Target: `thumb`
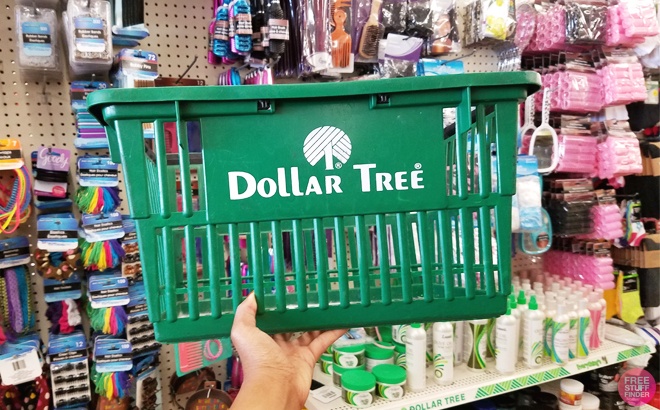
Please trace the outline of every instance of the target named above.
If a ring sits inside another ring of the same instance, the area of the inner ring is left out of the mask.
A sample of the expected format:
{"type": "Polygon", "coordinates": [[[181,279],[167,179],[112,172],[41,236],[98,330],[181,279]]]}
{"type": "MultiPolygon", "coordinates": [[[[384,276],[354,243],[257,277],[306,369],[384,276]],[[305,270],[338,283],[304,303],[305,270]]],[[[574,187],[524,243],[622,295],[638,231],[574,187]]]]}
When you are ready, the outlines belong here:
{"type": "Polygon", "coordinates": [[[250,327],[256,327],[256,320],[257,306],[256,297],[253,291],[238,307],[235,313],[233,327],[241,326],[250,327]]]}

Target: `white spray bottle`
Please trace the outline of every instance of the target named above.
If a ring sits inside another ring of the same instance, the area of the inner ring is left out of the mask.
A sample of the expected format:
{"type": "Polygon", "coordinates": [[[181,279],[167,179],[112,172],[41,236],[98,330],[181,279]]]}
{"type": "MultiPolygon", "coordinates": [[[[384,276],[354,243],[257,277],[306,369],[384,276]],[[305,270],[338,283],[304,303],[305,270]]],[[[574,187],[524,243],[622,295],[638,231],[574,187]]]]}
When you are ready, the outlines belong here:
{"type": "Polygon", "coordinates": [[[598,334],[601,345],[605,342],[605,337],[606,325],[605,327],[607,316],[607,302],[604,298],[604,289],[596,289],[595,291],[598,296],[598,301],[601,306],[601,313],[599,327],[599,332],[598,334]]]}
{"type": "Polygon", "coordinates": [[[458,321],[456,322],[452,322],[454,332],[453,347],[453,354],[454,366],[457,366],[463,363],[463,356],[464,334],[464,321],[458,321]]]}
{"type": "Polygon", "coordinates": [[[426,332],[422,324],[415,323],[410,325],[406,335],[406,356],[407,388],[414,393],[426,389],[426,332]]]}
{"type": "Polygon", "coordinates": [[[551,357],[552,351],[552,325],[553,319],[557,312],[557,304],[555,299],[546,297],[546,303],[544,333],[544,355],[547,357],[551,357]]]}
{"type": "Polygon", "coordinates": [[[552,321],[552,353],[551,358],[553,363],[560,365],[564,365],[568,362],[569,340],[569,319],[567,313],[568,309],[566,304],[558,304],[557,308],[557,312],[552,321]]]}
{"type": "Polygon", "coordinates": [[[515,334],[515,330],[517,326],[517,319],[512,315],[510,307],[505,314],[496,319],[496,369],[499,373],[506,374],[514,373],[517,360],[518,341],[515,334]]]}
{"type": "Polygon", "coordinates": [[[590,293],[588,298],[589,302],[587,308],[590,313],[591,331],[590,340],[589,344],[590,350],[598,348],[601,346],[601,341],[599,337],[600,331],[600,327],[602,311],[601,306],[598,299],[598,295],[595,293],[590,293]]]}
{"type": "Polygon", "coordinates": [[[454,331],[453,323],[447,322],[437,322],[433,324],[432,332],[433,344],[433,356],[434,378],[436,384],[443,385],[447,385],[453,383],[454,345],[453,347],[454,331]]]}
{"type": "Polygon", "coordinates": [[[580,299],[578,303],[578,338],[576,355],[578,359],[589,357],[592,327],[590,322],[591,318],[590,312],[587,308],[589,302],[585,299],[580,299]]]}
{"type": "Polygon", "coordinates": [[[537,368],[541,366],[542,362],[545,339],[545,314],[539,308],[535,297],[533,295],[528,304],[528,309],[525,313],[525,319],[523,327],[523,364],[529,368],[537,368]]]}
{"type": "Polygon", "coordinates": [[[572,295],[568,296],[567,312],[569,323],[569,347],[568,356],[569,360],[574,360],[577,354],[576,349],[577,349],[578,333],[578,321],[577,302],[576,298],[572,295]]]}

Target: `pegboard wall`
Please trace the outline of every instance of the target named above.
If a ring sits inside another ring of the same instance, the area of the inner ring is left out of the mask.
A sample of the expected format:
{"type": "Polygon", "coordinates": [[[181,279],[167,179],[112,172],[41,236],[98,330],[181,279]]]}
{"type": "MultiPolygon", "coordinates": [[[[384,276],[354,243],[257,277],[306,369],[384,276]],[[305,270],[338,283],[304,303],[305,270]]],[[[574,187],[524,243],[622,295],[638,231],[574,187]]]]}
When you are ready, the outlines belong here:
{"type": "MultiPolygon", "coordinates": [[[[31,152],[42,146],[62,147],[72,151],[71,176],[75,175],[76,157],[87,152],[75,149],[73,142],[76,136],[74,117],[71,109],[69,93],[70,79],[65,69],[61,79],[51,80],[24,78],[19,71],[16,59],[16,39],[14,9],[14,0],[0,0],[2,15],[0,19],[0,87],[2,94],[0,98],[0,138],[12,137],[20,139],[25,161],[29,164],[31,152]]],[[[145,2],[145,21],[151,35],[141,42],[141,49],[155,52],[159,58],[159,74],[168,77],[178,77],[198,58],[185,77],[205,80],[207,85],[216,85],[218,75],[229,68],[225,66],[214,66],[207,63],[207,44],[208,28],[213,12],[213,0],[191,0],[182,2],[161,0],[145,2]]],[[[497,71],[497,54],[489,48],[464,49],[462,52],[449,58],[461,58],[464,62],[466,72],[497,71]]],[[[31,268],[33,289],[37,306],[37,325],[43,341],[47,341],[49,323],[45,316],[47,306],[43,300],[43,286],[41,278],[35,274],[34,263],[31,268]]],[[[163,346],[161,353],[161,385],[165,387],[163,391],[163,410],[176,409],[169,401],[166,387],[174,370],[174,356],[172,346],[163,346]]],[[[30,237],[32,253],[36,248],[36,211],[16,234],[30,237]]],[[[224,366],[216,366],[216,374],[220,380],[225,379],[224,366]]],[[[123,194],[124,205],[119,208],[120,213],[129,214],[123,194]]],[[[72,177],[69,191],[73,194],[77,186],[72,177]]],[[[107,153],[103,150],[88,152],[95,155],[107,153]]],[[[81,80],[92,80],[91,76],[86,78],[75,78],[81,80]]],[[[61,65],[65,66],[66,62],[62,57],[61,65]]],[[[123,186],[120,173],[120,189],[123,186]]],[[[285,82],[297,81],[293,79],[285,82]]]]}

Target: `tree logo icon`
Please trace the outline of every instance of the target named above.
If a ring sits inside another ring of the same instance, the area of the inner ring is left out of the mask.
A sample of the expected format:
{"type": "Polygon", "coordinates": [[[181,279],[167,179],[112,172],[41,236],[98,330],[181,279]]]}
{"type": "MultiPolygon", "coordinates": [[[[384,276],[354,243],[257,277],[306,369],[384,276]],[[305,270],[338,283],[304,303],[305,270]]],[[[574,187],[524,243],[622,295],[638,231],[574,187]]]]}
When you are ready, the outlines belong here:
{"type": "Polygon", "coordinates": [[[324,126],[315,129],[309,133],[304,142],[303,150],[306,159],[313,167],[324,157],[326,170],[331,170],[335,168],[339,168],[348,161],[352,148],[350,139],[345,132],[338,128],[330,126],[324,126]]]}

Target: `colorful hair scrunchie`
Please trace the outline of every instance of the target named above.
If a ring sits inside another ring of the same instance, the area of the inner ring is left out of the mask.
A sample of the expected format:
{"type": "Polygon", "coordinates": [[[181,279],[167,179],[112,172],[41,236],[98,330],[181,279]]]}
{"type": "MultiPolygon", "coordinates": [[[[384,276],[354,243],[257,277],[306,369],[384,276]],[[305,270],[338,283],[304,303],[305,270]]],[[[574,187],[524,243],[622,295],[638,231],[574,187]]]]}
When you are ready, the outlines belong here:
{"type": "Polygon", "coordinates": [[[72,274],[82,266],[80,249],[76,247],[76,249],[63,252],[50,252],[42,250],[37,250],[35,253],[35,257],[37,264],[37,270],[44,278],[64,281],[68,279],[72,274]]]}
{"type": "Polygon", "coordinates": [[[80,247],[82,255],[82,259],[84,268],[91,270],[103,271],[107,269],[118,267],[120,265],[125,253],[119,241],[115,239],[97,242],[88,242],[85,240],[80,241],[80,247]]]}
{"type": "Polygon", "coordinates": [[[128,320],[126,312],[123,306],[116,306],[96,309],[91,307],[91,303],[87,303],[87,311],[91,327],[96,331],[111,335],[119,335],[123,334],[128,320]]]}
{"type": "Polygon", "coordinates": [[[81,213],[92,214],[109,213],[115,211],[121,202],[119,195],[119,188],[115,187],[98,187],[92,186],[86,187],[82,186],[78,188],[75,198],[75,201],[81,213]]]}
{"type": "Polygon", "coordinates": [[[108,399],[120,399],[125,397],[129,394],[130,384],[130,377],[128,372],[98,373],[94,365],[91,370],[91,378],[95,386],[95,392],[101,396],[105,397],[108,399]]]}
{"type": "Polygon", "coordinates": [[[68,334],[78,329],[81,324],[81,316],[76,301],[72,299],[65,299],[67,300],[57,302],[49,303],[48,308],[46,312],[46,316],[51,323],[50,334],[68,334]]]}

